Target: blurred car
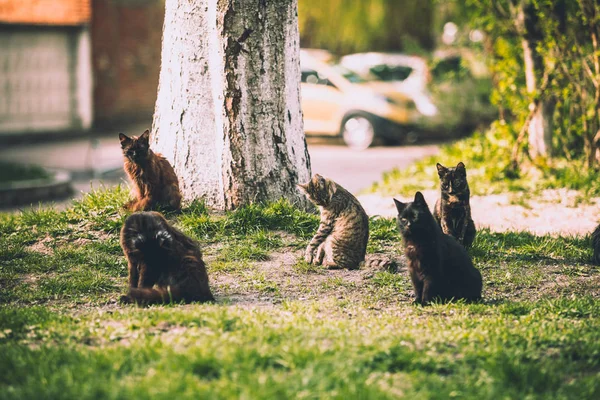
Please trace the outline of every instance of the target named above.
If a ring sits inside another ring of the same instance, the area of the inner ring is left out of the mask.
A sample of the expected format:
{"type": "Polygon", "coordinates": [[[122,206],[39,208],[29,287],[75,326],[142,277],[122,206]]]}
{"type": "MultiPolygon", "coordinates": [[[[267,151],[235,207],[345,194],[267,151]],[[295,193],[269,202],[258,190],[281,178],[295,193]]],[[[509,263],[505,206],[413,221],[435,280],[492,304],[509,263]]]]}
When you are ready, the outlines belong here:
{"type": "Polygon", "coordinates": [[[491,80],[485,75],[487,71],[485,66],[472,67],[463,53],[456,51],[437,51],[429,62],[422,57],[391,53],[358,53],[345,56],[340,59],[340,64],[358,74],[381,94],[388,95],[395,92],[403,93],[413,99],[419,112],[427,118],[420,119],[419,134],[426,133],[430,135],[446,135],[452,132],[458,133],[467,132],[481,121],[491,119],[495,113],[495,108],[488,102],[491,89],[491,80]],[[476,70],[477,76],[471,72],[476,70]]]}
{"type": "Polygon", "coordinates": [[[353,149],[365,149],[378,140],[386,142],[398,142],[404,140],[413,125],[417,124],[422,115],[417,110],[414,100],[405,94],[397,91],[391,93],[383,93],[375,87],[370,85],[357,74],[338,64],[332,63],[333,58],[327,56],[327,52],[303,49],[300,54],[302,105],[305,131],[308,136],[341,136],[346,144],[353,149]]]}

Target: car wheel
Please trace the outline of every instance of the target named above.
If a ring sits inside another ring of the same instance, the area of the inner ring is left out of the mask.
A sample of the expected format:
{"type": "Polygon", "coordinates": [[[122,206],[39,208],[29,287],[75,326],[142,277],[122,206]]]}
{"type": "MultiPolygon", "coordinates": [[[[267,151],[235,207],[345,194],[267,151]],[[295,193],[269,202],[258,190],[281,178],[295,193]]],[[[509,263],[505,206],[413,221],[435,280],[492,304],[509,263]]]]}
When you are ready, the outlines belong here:
{"type": "Polygon", "coordinates": [[[369,118],[361,115],[353,115],[345,119],[342,125],[342,137],[346,145],[350,148],[356,150],[364,150],[371,146],[375,139],[375,127],[369,118]]]}
{"type": "Polygon", "coordinates": [[[419,134],[413,131],[409,131],[405,136],[405,142],[409,144],[415,144],[419,139],[419,134]]]}

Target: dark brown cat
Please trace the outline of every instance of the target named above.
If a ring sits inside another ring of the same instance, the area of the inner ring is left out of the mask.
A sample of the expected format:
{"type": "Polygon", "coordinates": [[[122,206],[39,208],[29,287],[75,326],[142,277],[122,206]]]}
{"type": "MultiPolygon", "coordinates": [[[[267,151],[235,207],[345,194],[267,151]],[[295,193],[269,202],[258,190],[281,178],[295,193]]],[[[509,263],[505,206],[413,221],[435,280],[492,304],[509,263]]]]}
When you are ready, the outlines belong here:
{"type": "Polygon", "coordinates": [[[444,233],[452,236],[466,247],[470,247],[474,240],[476,233],[475,226],[471,216],[470,201],[470,192],[468,184],[465,165],[461,162],[454,168],[447,168],[438,163],[437,168],[440,181],[441,195],[440,199],[436,202],[434,210],[434,217],[444,233]]]}
{"type": "MultiPolygon", "coordinates": [[[[306,248],[305,255],[306,262],[324,266],[333,269],[339,268],[358,269],[365,260],[366,249],[369,236],[369,218],[358,200],[350,193],[338,184],[317,174],[307,183],[298,185],[299,189],[303,192],[312,203],[319,207],[321,215],[321,223],[316,233],[306,248]]],[[[394,271],[398,268],[394,261],[371,256],[364,265],[368,267],[376,267],[394,271]]]]}
{"type": "Polygon", "coordinates": [[[180,210],[182,197],[179,188],[178,179],[170,163],[159,154],[155,154],[149,147],[149,133],[147,129],[141,136],[131,138],[120,132],[119,137],[125,159],[124,168],[129,178],[134,185],[135,199],[125,204],[125,208],[134,211],[141,211],[150,210],[158,206],[171,210],[180,210]]]}
{"type": "Polygon", "coordinates": [[[127,218],[121,231],[120,242],[125,255],[128,259],[129,273],[129,293],[121,298],[121,302],[145,304],[177,302],[208,301],[214,300],[209,287],[208,277],[202,255],[197,243],[169,224],[161,214],[156,212],[139,212],[131,215],[127,218]]]}
{"type": "Polygon", "coordinates": [[[600,225],[598,225],[592,234],[592,241],[593,255],[592,262],[597,265],[600,265],[600,225]]]}
{"type": "Polygon", "coordinates": [[[455,299],[477,300],[481,298],[482,284],[482,278],[480,272],[474,267],[466,249],[455,240],[452,236],[444,234],[434,219],[422,194],[417,191],[413,203],[403,203],[394,199],[398,213],[398,227],[403,239],[405,254],[408,260],[408,268],[415,292],[416,302],[425,304],[435,299],[443,301],[455,299]]]}

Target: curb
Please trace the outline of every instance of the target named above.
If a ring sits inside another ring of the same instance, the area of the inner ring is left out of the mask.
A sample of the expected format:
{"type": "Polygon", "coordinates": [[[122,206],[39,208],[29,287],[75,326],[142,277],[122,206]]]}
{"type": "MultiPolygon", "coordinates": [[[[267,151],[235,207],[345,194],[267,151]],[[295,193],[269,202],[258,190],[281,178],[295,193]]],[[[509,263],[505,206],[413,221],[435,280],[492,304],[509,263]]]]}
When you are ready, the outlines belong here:
{"type": "Polygon", "coordinates": [[[107,178],[112,179],[124,177],[126,176],[122,164],[111,167],[106,167],[98,169],[93,169],[93,168],[74,170],[70,171],[71,177],[72,180],[77,181],[93,179],[100,179],[107,178]]]}
{"type": "Polygon", "coordinates": [[[72,178],[70,173],[64,170],[47,170],[51,177],[50,179],[35,179],[13,182],[0,185],[0,207],[8,207],[35,203],[40,201],[44,201],[64,198],[73,193],[73,190],[71,186],[72,178]]]}

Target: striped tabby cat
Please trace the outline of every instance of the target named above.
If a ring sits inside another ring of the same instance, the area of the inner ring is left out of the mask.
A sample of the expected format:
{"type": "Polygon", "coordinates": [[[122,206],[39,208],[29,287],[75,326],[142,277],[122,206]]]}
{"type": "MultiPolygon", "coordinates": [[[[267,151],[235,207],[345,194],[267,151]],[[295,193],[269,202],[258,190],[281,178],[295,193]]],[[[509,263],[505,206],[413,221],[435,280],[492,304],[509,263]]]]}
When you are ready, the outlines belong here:
{"type": "MultiPolygon", "coordinates": [[[[358,200],[350,193],[338,184],[317,174],[307,183],[298,185],[299,189],[303,192],[312,203],[319,207],[321,215],[320,226],[308,245],[305,252],[305,258],[306,262],[324,266],[331,269],[358,269],[365,260],[366,249],[369,236],[369,218],[358,200]]],[[[387,259],[371,257],[367,262],[368,267],[381,267],[393,271],[397,269],[396,262],[387,259]]]]}
{"type": "Polygon", "coordinates": [[[434,209],[434,217],[444,233],[453,236],[459,243],[468,248],[472,245],[476,234],[476,229],[471,216],[470,201],[470,192],[468,184],[465,165],[461,162],[454,168],[447,168],[438,163],[437,168],[440,180],[441,192],[441,197],[436,203],[434,209]]]}

